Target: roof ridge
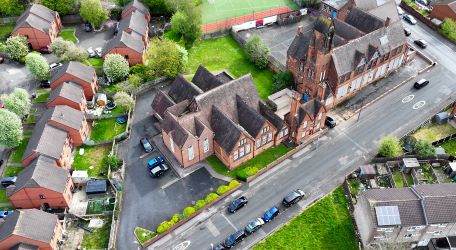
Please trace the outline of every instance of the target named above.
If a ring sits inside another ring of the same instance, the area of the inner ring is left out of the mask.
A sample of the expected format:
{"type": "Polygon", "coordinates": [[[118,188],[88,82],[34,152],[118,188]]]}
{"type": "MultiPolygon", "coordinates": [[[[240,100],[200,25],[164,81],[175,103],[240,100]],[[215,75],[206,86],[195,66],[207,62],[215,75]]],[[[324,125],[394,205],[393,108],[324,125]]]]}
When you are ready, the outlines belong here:
{"type": "Polygon", "coordinates": [[[241,79],[248,78],[252,78],[252,76],[250,72],[249,73],[238,78],[232,80],[228,82],[214,88],[202,93],[202,94],[196,96],[193,98],[197,101],[210,94],[222,88],[228,88],[225,86],[229,86],[241,80],[241,79]]]}

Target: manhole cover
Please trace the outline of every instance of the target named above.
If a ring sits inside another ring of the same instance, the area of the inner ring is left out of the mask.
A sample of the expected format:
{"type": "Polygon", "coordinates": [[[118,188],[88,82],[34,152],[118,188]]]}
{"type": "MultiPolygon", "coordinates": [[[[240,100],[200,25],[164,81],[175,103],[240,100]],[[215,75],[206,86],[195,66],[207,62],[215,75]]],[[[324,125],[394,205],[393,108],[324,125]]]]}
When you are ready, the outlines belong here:
{"type": "Polygon", "coordinates": [[[411,101],[411,99],[412,101],[414,97],[413,93],[412,95],[409,95],[405,97],[402,99],[402,103],[407,103],[411,101]]]}
{"type": "Polygon", "coordinates": [[[424,106],[426,102],[424,101],[420,101],[418,102],[413,105],[413,109],[415,109],[415,110],[420,108],[424,106]]]}

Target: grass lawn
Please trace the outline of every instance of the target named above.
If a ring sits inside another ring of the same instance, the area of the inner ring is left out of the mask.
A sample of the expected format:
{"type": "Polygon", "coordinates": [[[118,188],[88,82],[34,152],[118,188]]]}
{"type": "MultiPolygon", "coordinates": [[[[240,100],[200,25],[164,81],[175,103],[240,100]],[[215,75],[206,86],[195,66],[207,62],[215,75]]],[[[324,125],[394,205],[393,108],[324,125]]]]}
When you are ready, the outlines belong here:
{"type": "Polygon", "coordinates": [[[48,100],[50,93],[50,91],[46,91],[48,92],[37,93],[37,97],[31,101],[34,103],[46,103],[48,100]]]}
{"type": "Polygon", "coordinates": [[[400,188],[404,187],[404,185],[401,174],[399,170],[397,170],[392,173],[393,177],[396,187],[396,188],[400,188]]]}
{"type": "Polygon", "coordinates": [[[149,240],[157,235],[156,233],[143,228],[137,227],[135,230],[136,236],[137,234],[138,239],[140,242],[142,244],[149,240]]]}
{"type": "Polygon", "coordinates": [[[456,156],[456,139],[452,139],[440,145],[441,146],[445,149],[446,153],[451,155],[456,156]]]}
{"type": "Polygon", "coordinates": [[[91,132],[90,139],[94,141],[100,141],[112,139],[116,136],[126,131],[126,123],[122,124],[120,124],[116,123],[116,118],[111,118],[113,119],[108,119],[98,120],[94,121],[94,125],[91,132]]]}
{"type": "Polygon", "coordinates": [[[416,131],[413,135],[417,140],[425,140],[429,142],[431,142],[444,138],[449,135],[454,134],[456,133],[456,129],[449,124],[448,123],[444,124],[437,124],[433,123],[431,124],[423,127],[416,131]]]}
{"type": "Polygon", "coordinates": [[[107,216],[103,218],[103,226],[100,228],[96,228],[94,232],[92,233],[85,231],[83,237],[82,244],[81,244],[83,249],[106,249],[108,248],[111,226],[111,216],[107,216]]]}
{"type": "Polygon", "coordinates": [[[346,250],[353,249],[358,249],[358,244],[356,240],[353,226],[350,215],[347,209],[347,201],[341,186],[336,191],[324,198],[314,205],[292,220],[287,224],[270,236],[261,242],[253,248],[254,250],[285,249],[342,249],[346,250]]]}
{"type": "Polygon", "coordinates": [[[272,80],[273,72],[267,69],[259,70],[254,64],[250,62],[245,52],[231,36],[226,36],[221,38],[201,41],[197,41],[189,51],[189,61],[187,65],[186,72],[188,74],[194,74],[200,64],[204,66],[211,71],[215,71],[227,69],[235,78],[251,73],[253,77],[255,85],[261,99],[265,100],[272,92],[272,80]]]}
{"type": "Polygon", "coordinates": [[[18,176],[19,172],[20,172],[25,168],[21,166],[9,166],[5,168],[3,172],[3,177],[10,176],[18,176]]]}
{"type": "Polygon", "coordinates": [[[88,170],[88,175],[92,177],[96,177],[100,176],[102,177],[106,175],[108,166],[104,160],[109,153],[111,149],[111,144],[106,145],[90,146],[83,146],[84,150],[84,154],[79,156],[79,148],[76,149],[75,154],[74,161],[71,167],[76,170],[88,170]],[[91,169],[91,165],[93,168],[91,169]]]}
{"type": "Polygon", "coordinates": [[[23,132],[23,136],[26,138],[31,137],[31,136],[33,132],[32,130],[26,130],[23,132]]]}
{"type": "Polygon", "coordinates": [[[0,37],[1,37],[11,34],[11,33],[13,30],[15,26],[15,23],[9,23],[11,24],[0,25],[0,37]]]}
{"type": "Polygon", "coordinates": [[[259,170],[267,166],[267,165],[288,152],[294,148],[289,148],[282,144],[278,145],[278,146],[270,148],[258,155],[254,158],[244,163],[234,170],[230,172],[223,163],[214,155],[207,158],[208,162],[217,173],[234,178],[236,178],[240,172],[243,172],[246,168],[250,168],[255,167],[259,170]]]}
{"type": "Polygon", "coordinates": [[[8,200],[6,189],[0,189],[0,201],[1,203],[8,202],[9,202],[9,198],[8,200]]]}
{"type": "Polygon", "coordinates": [[[203,0],[202,6],[202,20],[204,24],[216,21],[240,16],[250,14],[254,12],[258,12],[268,10],[279,7],[287,6],[291,9],[297,9],[298,7],[294,4],[292,0],[264,0],[260,1],[254,0],[216,0],[212,3],[208,0],[203,0]]]}
{"type": "Polygon", "coordinates": [[[25,151],[27,145],[29,141],[29,138],[24,138],[19,146],[15,148],[10,157],[9,162],[21,163],[22,157],[25,151]]]}
{"type": "Polygon", "coordinates": [[[407,182],[408,186],[410,186],[414,185],[413,176],[412,178],[411,174],[404,174],[407,182]]]}
{"type": "Polygon", "coordinates": [[[59,35],[61,37],[65,40],[70,41],[76,44],[77,42],[78,44],[78,39],[76,37],[74,33],[75,33],[75,29],[73,28],[66,28],[62,30],[59,35]]]}
{"type": "Polygon", "coordinates": [[[96,67],[104,66],[103,65],[103,60],[100,58],[89,58],[88,60],[91,66],[96,67]]]}

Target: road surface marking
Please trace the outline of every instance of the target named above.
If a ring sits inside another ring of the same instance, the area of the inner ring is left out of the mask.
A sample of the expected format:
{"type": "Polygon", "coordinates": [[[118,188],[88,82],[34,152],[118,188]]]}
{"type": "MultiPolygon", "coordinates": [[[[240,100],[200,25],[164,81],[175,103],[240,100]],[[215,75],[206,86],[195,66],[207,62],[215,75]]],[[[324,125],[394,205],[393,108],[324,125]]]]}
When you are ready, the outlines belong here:
{"type": "Polygon", "coordinates": [[[215,238],[217,236],[220,235],[220,233],[218,229],[216,228],[211,219],[209,219],[206,224],[206,225],[208,229],[215,238]]]}
{"type": "Polygon", "coordinates": [[[339,130],[341,133],[342,134],[350,141],[361,150],[366,153],[370,153],[364,148],[366,147],[364,147],[355,141],[343,131],[341,130],[339,130]]]}
{"type": "Polygon", "coordinates": [[[237,231],[238,230],[236,226],[227,218],[225,214],[222,213],[222,217],[237,231]]]}
{"type": "Polygon", "coordinates": [[[412,93],[411,95],[409,95],[405,97],[402,99],[402,103],[407,103],[411,101],[415,97],[412,93]]]}
{"type": "Polygon", "coordinates": [[[145,153],[139,157],[141,159],[152,153],[152,151],[148,153],[145,153]]]}
{"type": "Polygon", "coordinates": [[[415,110],[420,108],[424,106],[426,103],[425,101],[420,101],[418,102],[413,105],[413,109],[415,109],[415,110]]]}
{"type": "Polygon", "coordinates": [[[174,250],[183,250],[187,248],[188,248],[191,243],[191,242],[187,240],[187,241],[182,242],[177,245],[172,249],[174,250]]]}
{"type": "Polygon", "coordinates": [[[165,189],[173,184],[179,180],[179,178],[175,178],[174,180],[170,181],[169,182],[162,186],[161,185],[161,189],[165,189]]]}

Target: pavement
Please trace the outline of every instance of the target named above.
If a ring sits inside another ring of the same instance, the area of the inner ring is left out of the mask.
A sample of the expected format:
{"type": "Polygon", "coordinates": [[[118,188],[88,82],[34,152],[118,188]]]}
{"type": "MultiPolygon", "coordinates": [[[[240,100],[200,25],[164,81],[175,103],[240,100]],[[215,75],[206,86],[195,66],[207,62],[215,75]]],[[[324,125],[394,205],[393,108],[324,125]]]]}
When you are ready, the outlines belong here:
{"type": "Polygon", "coordinates": [[[87,49],[90,47],[94,48],[101,47],[103,48],[106,43],[113,37],[114,33],[114,29],[112,25],[111,25],[102,31],[98,32],[85,32],[84,30],[84,26],[85,25],[82,24],[74,26],[75,30],[75,34],[79,41],[77,45],[77,46],[82,48],[87,49]]]}
{"type": "MultiPolygon", "coordinates": [[[[211,214],[203,214],[195,217],[191,222],[198,226],[189,226],[158,241],[147,249],[183,249],[182,245],[195,250],[208,249],[247,224],[272,206],[280,204],[281,199],[292,190],[299,188],[310,194],[310,198],[299,203],[295,206],[282,212],[276,219],[240,243],[235,249],[248,249],[262,239],[279,228],[304,210],[308,204],[332,191],[342,183],[344,176],[368,161],[376,154],[378,143],[381,137],[391,134],[401,137],[409,132],[453,102],[456,95],[456,52],[456,46],[451,44],[435,32],[420,23],[411,27],[412,35],[409,40],[420,38],[427,40],[429,44],[428,48],[421,51],[435,60],[438,64],[414,79],[407,82],[364,109],[358,122],[355,116],[340,124],[321,138],[319,145],[310,145],[285,161],[283,167],[275,168],[273,172],[269,172],[249,184],[249,188],[237,195],[245,195],[249,200],[249,204],[233,215],[227,215],[226,210],[229,198],[210,208],[211,214]],[[414,90],[413,83],[422,76],[431,81],[427,87],[420,90],[414,90]]],[[[279,205],[280,210],[285,209],[279,205]]]]}

